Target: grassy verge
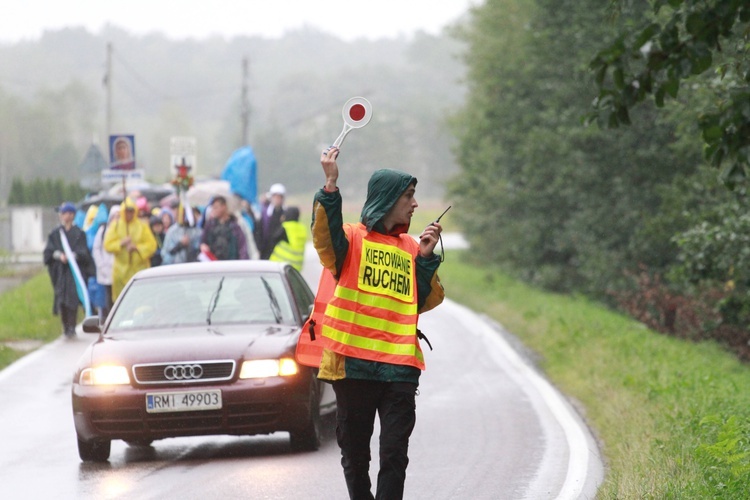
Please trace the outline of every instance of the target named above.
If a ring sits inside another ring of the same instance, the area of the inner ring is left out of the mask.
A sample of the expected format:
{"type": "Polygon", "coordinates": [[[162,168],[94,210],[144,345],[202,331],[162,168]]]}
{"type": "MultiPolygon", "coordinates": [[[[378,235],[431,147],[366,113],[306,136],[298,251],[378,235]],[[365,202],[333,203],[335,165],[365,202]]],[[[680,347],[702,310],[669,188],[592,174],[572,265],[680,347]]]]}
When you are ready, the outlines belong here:
{"type": "Polygon", "coordinates": [[[53,293],[49,278],[46,272],[40,272],[16,287],[0,295],[0,370],[27,353],[13,349],[2,343],[7,341],[30,340],[51,341],[60,336],[61,328],[60,318],[52,314],[53,293]]]}
{"type": "Polygon", "coordinates": [[[601,441],[607,467],[605,480],[598,498],[747,498],[747,486],[750,482],[750,397],[750,369],[714,343],[694,344],[657,334],[628,318],[582,298],[543,293],[512,280],[498,271],[484,269],[466,262],[467,253],[450,251],[440,271],[449,298],[496,319],[539,355],[539,363],[550,379],[565,393],[579,402],[586,417],[601,441]]]}

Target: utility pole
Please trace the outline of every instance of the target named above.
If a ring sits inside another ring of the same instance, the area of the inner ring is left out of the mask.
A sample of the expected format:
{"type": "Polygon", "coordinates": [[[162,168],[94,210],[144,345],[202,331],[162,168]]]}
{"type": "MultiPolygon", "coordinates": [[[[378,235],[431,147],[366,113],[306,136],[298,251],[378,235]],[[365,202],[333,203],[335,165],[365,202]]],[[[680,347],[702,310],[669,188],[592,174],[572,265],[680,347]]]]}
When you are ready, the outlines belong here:
{"type": "Polygon", "coordinates": [[[112,126],[112,44],[111,42],[107,44],[106,73],[104,81],[106,93],[106,125],[105,123],[106,131],[105,144],[108,144],[109,138],[112,132],[111,124],[112,126]]]}
{"type": "Polygon", "coordinates": [[[250,110],[248,94],[249,64],[248,56],[244,56],[242,63],[242,69],[243,73],[242,82],[241,111],[242,134],[241,139],[241,147],[245,146],[249,144],[249,120],[250,110]]]}

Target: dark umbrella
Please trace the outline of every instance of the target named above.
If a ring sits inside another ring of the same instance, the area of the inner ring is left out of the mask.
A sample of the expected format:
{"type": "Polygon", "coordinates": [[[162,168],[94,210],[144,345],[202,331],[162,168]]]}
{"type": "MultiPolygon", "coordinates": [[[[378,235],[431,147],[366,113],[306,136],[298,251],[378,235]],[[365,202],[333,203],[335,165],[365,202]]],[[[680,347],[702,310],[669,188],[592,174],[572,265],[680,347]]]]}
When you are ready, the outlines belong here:
{"type": "Polygon", "coordinates": [[[86,212],[91,205],[98,205],[102,203],[106,205],[108,210],[113,206],[122,204],[123,198],[120,196],[113,195],[107,194],[98,194],[87,198],[77,203],[76,205],[79,210],[86,212]]]}

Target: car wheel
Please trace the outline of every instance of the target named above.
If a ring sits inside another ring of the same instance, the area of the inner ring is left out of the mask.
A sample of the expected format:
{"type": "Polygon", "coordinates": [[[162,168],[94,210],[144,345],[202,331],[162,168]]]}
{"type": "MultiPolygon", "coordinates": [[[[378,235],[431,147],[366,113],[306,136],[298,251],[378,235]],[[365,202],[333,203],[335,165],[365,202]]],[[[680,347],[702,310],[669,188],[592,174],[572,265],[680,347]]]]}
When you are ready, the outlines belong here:
{"type": "Polygon", "coordinates": [[[318,381],[312,376],[311,383],[309,411],[306,423],[302,428],[290,431],[290,443],[292,451],[314,451],[319,449],[321,443],[322,429],[322,422],[320,414],[320,393],[318,381]]]}
{"type": "Polygon", "coordinates": [[[85,462],[103,462],[107,461],[110,455],[111,445],[111,440],[97,439],[86,441],[78,437],[78,449],[81,460],[85,462]]]}

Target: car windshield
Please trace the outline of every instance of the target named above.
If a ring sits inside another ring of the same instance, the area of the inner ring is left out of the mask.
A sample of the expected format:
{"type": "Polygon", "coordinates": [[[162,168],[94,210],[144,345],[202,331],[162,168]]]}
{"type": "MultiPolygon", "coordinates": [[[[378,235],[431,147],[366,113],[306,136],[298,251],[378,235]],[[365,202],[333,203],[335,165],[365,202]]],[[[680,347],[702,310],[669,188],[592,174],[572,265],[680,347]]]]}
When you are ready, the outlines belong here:
{"type": "Polygon", "coordinates": [[[200,274],[141,279],[134,282],[126,291],[112,318],[109,328],[110,332],[150,328],[251,323],[294,324],[295,320],[292,305],[281,275],[273,273],[234,273],[225,275],[210,275],[200,274]]]}

